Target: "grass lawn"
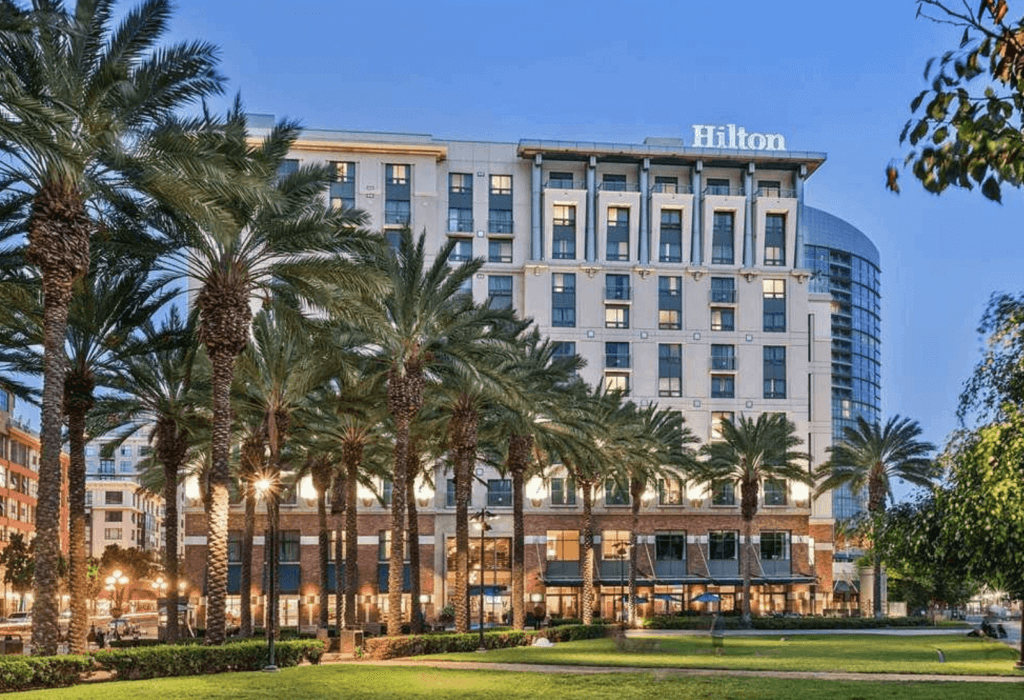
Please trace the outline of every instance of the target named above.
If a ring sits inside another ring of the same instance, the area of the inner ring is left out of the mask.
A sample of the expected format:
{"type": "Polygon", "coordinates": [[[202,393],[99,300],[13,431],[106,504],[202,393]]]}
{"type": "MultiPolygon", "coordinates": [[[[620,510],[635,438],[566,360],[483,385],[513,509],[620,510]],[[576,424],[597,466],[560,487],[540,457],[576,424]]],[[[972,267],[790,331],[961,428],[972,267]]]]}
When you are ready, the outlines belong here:
{"type": "Polygon", "coordinates": [[[522,647],[489,651],[485,653],[454,653],[425,657],[451,660],[547,664],[664,667],[691,667],[760,670],[827,671],[958,674],[975,675],[1024,675],[1012,669],[1018,653],[1001,643],[966,636],[910,637],[868,635],[844,636],[815,635],[811,636],[730,637],[726,634],[722,656],[712,653],[710,638],[693,636],[627,639],[621,650],[613,639],[600,639],[556,644],[553,648],[522,647]],[[936,648],[943,650],[947,662],[939,663],[936,648]]]}
{"type": "Polygon", "coordinates": [[[1018,684],[932,683],[830,682],[819,680],[791,680],[719,677],[677,678],[658,673],[580,676],[480,671],[449,671],[421,668],[346,665],[288,668],[276,674],[254,672],[144,681],[100,683],[63,689],[8,694],[4,699],[45,700],[118,700],[125,698],[152,700],[194,700],[268,698],[279,700],[342,698],[349,700],[389,700],[396,697],[447,700],[498,698],[502,700],[534,700],[556,696],[560,700],[600,700],[690,698],[789,700],[890,700],[896,696],[901,700],[976,700],[980,693],[987,700],[1020,700],[1022,689],[1018,684]]]}

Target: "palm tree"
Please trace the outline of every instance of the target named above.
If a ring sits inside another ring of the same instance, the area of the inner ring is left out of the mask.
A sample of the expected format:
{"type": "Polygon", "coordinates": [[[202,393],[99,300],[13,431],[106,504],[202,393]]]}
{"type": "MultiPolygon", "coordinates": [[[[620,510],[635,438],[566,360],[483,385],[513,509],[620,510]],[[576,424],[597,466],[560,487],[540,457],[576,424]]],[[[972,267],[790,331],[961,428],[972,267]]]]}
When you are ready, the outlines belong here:
{"type": "Polygon", "coordinates": [[[796,427],[783,413],[762,413],[756,421],[741,414],[736,422],[726,420],[722,421],[722,440],[703,445],[701,452],[708,459],[698,464],[696,474],[705,481],[735,480],[740,482],[741,498],[741,516],[744,523],[744,541],[747,546],[746,556],[741,556],[743,587],[743,623],[749,625],[751,617],[750,589],[755,553],[752,541],[753,522],[758,510],[759,490],[761,481],[767,478],[781,478],[809,484],[813,480],[806,465],[811,457],[807,454],[796,449],[804,443],[796,434],[796,427]]]}
{"type": "MultiPolygon", "coordinates": [[[[203,139],[205,156],[231,173],[233,187],[225,188],[215,181],[206,196],[231,214],[227,217],[192,220],[169,217],[162,224],[173,249],[165,264],[170,271],[199,280],[196,302],[199,314],[198,338],[210,359],[212,370],[212,462],[209,479],[207,602],[206,643],[217,644],[224,642],[227,580],[227,525],[231,416],[230,393],[236,358],[248,344],[252,316],[250,305],[257,290],[282,298],[322,302],[324,289],[329,287],[340,305],[351,296],[380,292],[367,267],[359,263],[363,256],[380,243],[358,228],[366,218],[353,210],[325,208],[323,197],[331,178],[326,167],[303,167],[282,178],[277,174],[300,131],[295,123],[284,121],[275,126],[258,145],[249,145],[246,116],[237,101],[222,125],[209,116],[203,139]]],[[[203,173],[183,169],[177,176],[201,188],[203,173]]]]}
{"type": "MultiPolygon", "coordinates": [[[[476,363],[485,355],[485,341],[472,340],[473,335],[505,319],[507,315],[476,307],[462,289],[484,262],[479,259],[465,262],[453,269],[447,264],[455,241],[442,248],[431,265],[427,266],[424,233],[415,241],[407,228],[402,233],[398,248],[380,256],[377,264],[391,282],[391,290],[377,310],[378,318],[371,317],[365,325],[380,349],[380,356],[387,365],[387,404],[394,430],[394,451],[392,475],[391,542],[389,585],[388,635],[400,635],[405,540],[404,531],[406,516],[406,485],[411,423],[423,407],[426,373],[448,367],[452,374],[472,375],[476,370],[476,363]]],[[[466,530],[466,549],[468,553],[468,520],[466,530]]],[[[462,500],[468,508],[468,492],[462,500]]],[[[456,590],[456,605],[461,594],[456,590]]],[[[463,449],[471,450],[464,442],[463,449]]]]}
{"type": "MultiPolygon", "coordinates": [[[[940,467],[927,456],[936,449],[933,444],[919,440],[923,430],[916,421],[896,415],[890,418],[883,427],[876,421],[872,423],[859,415],[855,426],[846,426],[843,440],[829,449],[831,457],[816,470],[815,477],[822,480],[816,490],[816,496],[845,485],[855,493],[867,488],[868,511],[873,517],[885,511],[887,497],[893,501],[892,480],[898,478],[919,486],[932,486],[940,475],[940,467]]],[[[881,561],[877,551],[874,560],[874,615],[882,618],[881,561]]]]}
{"type": "Polygon", "coordinates": [[[637,568],[639,517],[640,504],[648,488],[657,485],[659,479],[675,479],[683,483],[695,465],[695,454],[689,446],[697,442],[697,438],[684,424],[682,413],[677,410],[664,409],[652,404],[644,408],[636,409],[630,421],[634,437],[625,466],[629,482],[631,517],[629,552],[627,618],[630,626],[635,626],[637,621],[637,568]]]}
{"type": "Polygon", "coordinates": [[[149,351],[144,354],[134,354],[122,360],[113,387],[116,393],[99,397],[92,412],[93,420],[112,432],[114,446],[140,430],[151,429],[150,438],[154,445],[154,461],[159,466],[164,500],[163,524],[166,544],[163,565],[168,584],[166,640],[172,644],[178,637],[178,580],[179,570],[177,497],[179,480],[195,441],[194,433],[201,428],[201,421],[194,410],[197,399],[202,397],[203,385],[195,376],[194,326],[182,320],[176,308],[172,307],[166,321],[158,327],[150,321],[142,325],[140,332],[149,351]]]}
{"type": "Polygon", "coordinates": [[[26,258],[41,271],[44,307],[44,362],[35,591],[32,641],[35,654],[55,654],[58,640],[57,562],[60,550],[61,424],[65,371],[63,345],[73,282],[89,270],[90,240],[100,224],[106,204],[129,205],[134,199],[127,191],[173,200],[183,193],[174,178],[163,178],[155,164],[161,160],[162,144],[152,137],[153,127],[178,108],[220,91],[223,80],[216,72],[216,50],[209,44],[193,42],[157,49],[171,16],[171,0],[147,0],[114,25],[113,0],[82,1],[71,11],[55,0],[36,0],[28,10],[6,1],[0,40],[0,101],[14,116],[3,120],[3,157],[0,161],[0,178],[9,190],[21,193],[28,204],[26,258]]]}

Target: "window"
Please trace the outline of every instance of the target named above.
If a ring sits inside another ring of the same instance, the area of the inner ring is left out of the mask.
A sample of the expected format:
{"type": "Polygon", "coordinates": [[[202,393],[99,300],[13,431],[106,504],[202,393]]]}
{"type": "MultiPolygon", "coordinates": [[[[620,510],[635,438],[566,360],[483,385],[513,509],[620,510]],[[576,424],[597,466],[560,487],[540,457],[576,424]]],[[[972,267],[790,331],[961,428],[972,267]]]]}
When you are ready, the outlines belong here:
{"type": "Polygon", "coordinates": [[[669,477],[658,479],[658,499],[659,505],[666,506],[675,506],[682,505],[683,501],[683,495],[682,482],[676,478],[669,477]]]}
{"type": "Polygon", "coordinates": [[[389,200],[385,203],[385,224],[406,226],[410,223],[410,202],[407,200],[389,200]]]}
{"type": "Polygon", "coordinates": [[[659,329],[666,330],[677,330],[681,328],[682,303],[681,292],[681,277],[659,277],[659,329]]]}
{"type": "Polygon", "coordinates": [[[630,542],[630,532],[627,530],[604,530],[601,534],[601,559],[611,561],[623,561],[628,559],[628,546],[630,542]]]}
{"type": "Polygon", "coordinates": [[[238,563],[242,562],[242,554],[243,532],[238,530],[230,530],[228,534],[228,563],[238,563]]]}
{"type": "Polygon", "coordinates": [[[511,210],[495,210],[491,209],[489,215],[489,232],[494,233],[504,233],[508,234],[513,233],[513,223],[511,210]]]}
{"type": "Polygon", "coordinates": [[[546,535],[547,544],[546,549],[547,561],[580,561],[580,534],[578,530],[547,530],[546,535]]]}
{"type": "Polygon", "coordinates": [[[99,462],[99,474],[106,475],[113,475],[115,472],[115,459],[101,459],[99,462]]]}
{"type": "Polygon", "coordinates": [[[735,345],[727,345],[713,344],[711,347],[711,366],[712,370],[726,370],[730,371],[736,369],[735,345]]]}
{"type": "Polygon", "coordinates": [[[576,354],[576,349],[575,342],[569,341],[559,341],[554,343],[552,358],[555,360],[570,358],[576,354]]]}
{"type": "Polygon", "coordinates": [[[662,397],[678,397],[682,395],[681,377],[682,379],[681,344],[659,344],[659,384],[658,395],[662,397]]]}
{"type": "Polygon", "coordinates": [[[623,342],[605,342],[605,353],[606,357],[605,364],[606,368],[630,368],[629,343],[623,342]]]}
{"type": "Polygon", "coordinates": [[[710,437],[711,441],[719,441],[723,440],[722,427],[722,423],[727,420],[731,423],[735,417],[733,412],[729,411],[716,411],[711,413],[711,433],[710,437]]]}
{"type": "Polygon", "coordinates": [[[663,176],[656,176],[655,179],[654,192],[659,193],[676,194],[679,190],[677,177],[663,176]]]}
{"type": "Polygon", "coordinates": [[[492,308],[505,309],[511,309],[513,305],[512,294],[512,277],[504,275],[488,275],[488,302],[492,308]]]}
{"type": "Polygon", "coordinates": [[[574,259],[576,255],[576,206],[564,205],[553,205],[553,224],[552,229],[553,241],[552,259],[574,259]]]}
{"type": "Polygon", "coordinates": [[[782,266],[786,265],[785,244],[785,214],[768,214],[766,218],[765,235],[764,266],[782,266]]]}
{"type": "Polygon", "coordinates": [[[730,195],[730,180],[723,178],[708,178],[707,183],[706,194],[715,195],[730,195]]]}
{"type": "Polygon", "coordinates": [[[574,480],[570,478],[555,477],[550,479],[550,497],[552,505],[576,505],[576,492],[574,480]]]}
{"type": "Polygon", "coordinates": [[[655,552],[657,561],[684,561],[686,558],[686,536],[685,532],[655,532],[655,552]]]}
{"type": "Polygon", "coordinates": [[[106,491],[104,501],[106,505],[122,505],[124,501],[124,495],[122,491],[106,491]]]}
{"type": "Polygon", "coordinates": [[[123,522],[123,511],[105,511],[104,522],[123,522]]]}
{"type": "Polygon", "coordinates": [[[763,331],[768,332],[784,332],[786,329],[785,280],[777,279],[764,279],[763,284],[763,331]]]}
{"type": "Polygon", "coordinates": [[[122,445],[119,449],[120,456],[125,457],[131,457],[132,451],[130,446],[126,445],[122,445]]]}
{"type": "Polygon", "coordinates": [[[786,560],[790,559],[790,538],[788,532],[760,532],[760,548],[762,560],[786,560]]]}
{"type": "Polygon", "coordinates": [[[786,497],[787,489],[785,480],[778,478],[770,478],[764,480],[764,504],[767,506],[785,506],[787,501],[786,497]]]}
{"type": "Polygon", "coordinates": [[[387,185],[409,185],[409,166],[402,164],[387,164],[385,167],[385,177],[387,185]]]}
{"type": "Polygon", "coordinates": [[[629,374],[622,372],[606,372],[604,376],[604,388],[606,392],[619,392],[627,396],[629,392],[629,374]]]}
{"type": "Polygon", "coordinates": [[[719,506],[732,506],[736,505],[735,494],[735,485],[733,481],[727,480],[719,480],[712,483],[712,505],[719,506]]]}
{"type": "Polygon", "coordinates": [[[285,178],[297,172],[299,168],[299,159],[283,159],[278,167],[277,174],[279,179],[285,178]]]}
{"type": "Polygon", "coordinates": [[[605,505],[616,506],[629,505],[630,501],[628,486],[614,479],[607,479],[605,483],[605,505]]]}
{"type": "Polygon", "coordinates": [[[629,307],[614,305],[608,305],[605,309],[605,327],[613,329],[624,329],[629,328],[629,307]]]}
{"type": "Polygon", "coordinates": [[[329,191],[329,203],[332,208],[355,208],[355,170],[356,164],[352,162],[331,162],[334,172],[334,177],[330,184],[329,191]]]}
{"type": "Polygon", "coordinates": [[[489,479],[487,483],[487,506],[512,506],[512,483],[510,479],[489,479]]]}
{"type": "Polygon", "coordinates": [[[757,183],[758,193],[760,196],[773,197],[781,197],[781,182],[777,180],[758,180],[757,183]]]}
{"type": "Polygon", "coordinates": [[[736,297],[735,281],[733,278],[711,277],[711,303],[735,303],[736,297]]]}
{"type": "Polygon", "coordinates": [[[449,259],[449,263],[455,263],[468,261],[472,259],[472,239],[455,239],[454,246],[450,254],[449,259]]]}
{"type": "Polygon", "coordinates": [[[711,394],[712,398],[735,398],[735,375],[723,375],[711,374],[711,394]]]}
{"type": "MultiPolygon", "coordinates": [[[[391,530],[380,530],[378,536],[378,560],[385,562],[390,560],[391,550],[391,530]]],[[[404,560],[408,562],[409,554],[409,542],[407,536],[404,539],[404,560]]]]}
{"type": "Polygon", "coordinates": [[[473,191],[473,179],[472,174],[464,173],[449,173],[449,194],[471,195],[473,191]]]}
{"type": "Polygon", "coordinates": [[[574,178],[572,172],[551,172],[549,175],[549,185],[551,188],[564,189],[573,189],[574,185],[574,178]]]}
{"type": "MultiPolygon", "coordinates": [[[[456,497],[455,480],[449,477],[446,481],[446,507],[453,508],[457,506],[456,497]]],[[[468,505],[472,506],[472,493],[470,490],[468,505]]]]}
{"type": "Polygon", "coordinates": [[[576,323],[575,295],[575,273],[552,273],[552,327],[575,327],[576,323]]]}
{"type": "Polygon", "coordinates": [[[719,212],[715,211],[713,215],[712,250],[712,264],[734,264],[734,212],[719,212]]]}
{"type": "Polygon", "coordinates": [[[512,195],[512,175],[490,175],[490,189],[489,191],[491,195],[512,195]]]}
{"type": "Polygon", "coordinates": [[[122,539],[122,528],[104,528],[104,540],[118,540],[122,539]]]}
{"type": "Polygon", "coordinates": [[[714,560],[735,560],[737,557],[737,533],[734,531],[709,531],[708,535],[709,541],[709,559],[714,560]]]}
{"type": "Polygon", "coordinates": [[[608,191],[626,191],[627,187],[627,179],[625,174],[603,174],[602,179],[602,189],[608,191]]]}
{"type": "Polygon", "coordinates": [[[726,307],[711,307],[710,311],[711,319],[711,330],[718,331],[733,331],[735,327],[735,309],[726,307]]]}
{"type": "Polygon", "coordinates": [[[488,261],[492,263],[511,263],[513,259],[513,241],[501,239],[490,239],[488,249],[488,261]]]}
{"type": "Polygon", "coordinates": [[[682,258],[682,211],[678,209],[661,209],[661,217],[659,251],[659,262],[681,262],[682,258]]]}
{"type": "Polygon", "coordinates": [[[629,209],[624,207],[608,207],[606,251],[606,259],[610,261],[625,261],[629,259],[629,209]]]}
{"type": "Polygon", "coordinates": [[[764,399],[786,399],[786,348],[782,346],[765,346],[763,349],[764,399]]]}
{"type": "Polygon", "coordinates": [[[455,232],[473,232],[473,217],[471,208],[449,207],[448,216],[448,231],[455,232]]]}
{"type": "Polygon", "coordinates": [[[613,274],[606,274],[605,300],[626,300],[630,299],[630,282],[629,275],[613,274]]]}

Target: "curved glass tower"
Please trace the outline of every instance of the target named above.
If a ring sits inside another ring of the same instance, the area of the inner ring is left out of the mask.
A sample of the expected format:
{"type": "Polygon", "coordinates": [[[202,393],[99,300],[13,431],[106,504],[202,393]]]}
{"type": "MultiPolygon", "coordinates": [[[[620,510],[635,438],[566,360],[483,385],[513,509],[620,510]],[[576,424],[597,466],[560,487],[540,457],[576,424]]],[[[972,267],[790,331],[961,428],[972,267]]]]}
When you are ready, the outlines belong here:
{"type": "MultiPolygon", "coordinates": [[[[810,207],[804,207],[802,222],[805,239],[805,264],[813,272],[810,291],[831,294],[832,431],[834,442],[842,439],[846,427],[854,424],[859,415],[871,422],[881,420],[880,363],[880,261],[878,250],[868,237],[852,225],[829,213],[810,207]]],[[[847,487],[833,491],[833,514],[836,519],[849,518],[865,508],[864,494],[853,494],[847,487]]]]}

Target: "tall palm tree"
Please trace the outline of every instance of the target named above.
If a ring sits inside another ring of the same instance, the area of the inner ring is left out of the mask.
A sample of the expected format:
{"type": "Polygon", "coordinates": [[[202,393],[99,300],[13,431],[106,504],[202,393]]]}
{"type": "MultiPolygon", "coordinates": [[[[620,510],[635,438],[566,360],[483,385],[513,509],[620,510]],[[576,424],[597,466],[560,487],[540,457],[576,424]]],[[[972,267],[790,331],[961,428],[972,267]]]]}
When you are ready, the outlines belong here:
{"type": "Polygon", "coordinates": [[[675,479],[684,483],[695,465],[695,454],[690,446],[699,440],[684,424],[685,419],[678,410],[659,408],[655,403],[646,407],[636,409],[630,420],[631,430],[634,434],[625,463],[631,499],[631,521],[629,550],[627,619],[631,627],[637,624],[637,559],[638,555],[637,536],[639,529],[639,511],[644,494],[661,479],[675,479]]]}
{"type": "Polygon", "coordinates": [[[0,46],[0,100],[13,115],[3,117],[3,156],[0,160],[0,178],[8,189],[22,193],[29,204],[27,260],[41,271],[44,305],[44,365],[34,613],[32,639],[35,654],[55,654],[58,640],[57,562],[60,550],[61,450],[61,420],[65,374],[63,345],[73,282],[88,271],[91,237],[102,225],[105,207],[129,205],[136,199],[128,191],[176,200],[183,189],[154,166],[166,151],[153,136],[153,127],[180,107],[220,91],[223,81],[216,71],[216,51],[210,44],[191,42],[157,49],[171,15],[171,0],[146,0],[114,25],[113,0],[82,0],[71,11],[55,0],[37,0],[27,9],[12,2],[4,2],[0,46]]]}
{"type": "MultiPolygon", "coordinates": [[[[859,415],[855,426],[846,426],[843,440],[829,449],[832,456],[815,471],[816,478],[822,479],[816,490],[817,496],[844,485],[858,493],[867,487],[868,511],[873,516],[885,511],[887,497],[893,501],[892,479],[902,479],[916,485],[925,487],[933,485],[940,475],[940,467],[928,455],[936,449],[932,443],[920,440],[922,429],[915,420],[894,415],[882,427],[877,421],[872,423],[859,415]]],[[[877,551],[874,558],[874,615],[882,618],[881,561],[877,551]]]]}
{"type": "Polygon", "coordinates": [[[782,413],[763,413],[755,420],[741,414],[736,421],[724,420],[722,424],[722,440],[703,445],[701,452],[707,459],[699,464],[695,474],[704,481],[734,480],[739,482],[741,495],[741,516],[744,523],[744,542],[747,554],[740,556],[743,582],[743,623],[749,625],[751,616],[750,588],[756,554],[752,542],[753,522],[758,510],[760,483],[767,478],[779,478],[810,484],[813,480],[808,468],[810,455],[796,450],[804,443],[796,434],[795,425],[782,413]]]}
{"type": "MultiPolygon", "coordinates": [[[[296,123],[281,121],[257,144],[251,143],[242,106],[237,101],[223,124],[208,116],[201,146],[208,159],[231,173],[231,188],[214,181],[206,195],[230,215],[196,220],[168,217],[163,222],[163,232],[174,246],[165,264],[170,271],[199,280],[196,303],[199,314],[198,338],[210,358],[212,369],[212,458],[209,487],[206,643],[217,644],[224,642],[227,580],[227,525],[231,416],[230,393],[236,358],[248,344],[252,315],[250,305],[258,291],[289,299],[303,298],[319,309],[324,289],[330,287],[339,305],[351,296],[381,291],[360,259],[380,243],[359,228],[366,218],[360,212],[326,208],[323,197],[332,176],[326,167],[303,167],[282,178],[277,174],[300,131],[296,123]]],[[[177,176],[199,188],[204,184],[202,172],[181,169],[177,176]]]]}
{"type": "Polygon", "coordinates": [[[424,233],[415,241],[408,228],[402,232],[397,250],[384,252],[377,264],[390,282],[391,289],[365,325],[380,349],[380,356],[387,367],[387,406],[393,424],[394,452],[392,473],[391,544],[389,582],[388,634],[400,635],[405,539],[406,485],[411,423],[423,407],[426,375],[446,366],[453,373],[474,374],[476,362],[485,354],[485,341],[469,340],[473,334],[507,318],[507,314],[497,313],[475,306],[462,289],[484,262],[479,259],[464,262],[454,269],[447,263],[455,243],[451,241],[437,253],[433,263],[428,265],[424,233]]]}

